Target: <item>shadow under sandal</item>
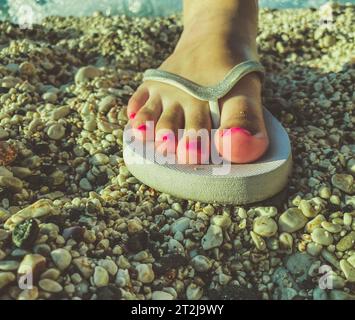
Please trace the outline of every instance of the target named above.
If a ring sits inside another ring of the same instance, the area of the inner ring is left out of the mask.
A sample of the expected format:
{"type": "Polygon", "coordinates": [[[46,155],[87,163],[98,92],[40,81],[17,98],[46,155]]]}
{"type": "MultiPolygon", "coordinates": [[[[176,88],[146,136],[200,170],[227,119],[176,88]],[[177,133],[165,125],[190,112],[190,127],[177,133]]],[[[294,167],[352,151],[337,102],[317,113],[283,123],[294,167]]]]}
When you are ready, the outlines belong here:
{"type": "MultiPolygon", "coordinates": [[[[258,160],[248,164],[207,164],[203,165],[181,164],[161,164],[153,157],[148,155],[146,148],[137,148],[129,124],[125,130],[123,140],[123,156],[127,167],[136,178],[145,184],[161,192],[167,193],[180,198],[204,202],[213,202],[239,205],[257,202],[267,199],[277,194],[286,186],[292,167],[292,159],[290,141],[286,131],[281,124],[268,110],[263,108],[264,118],[270,142],[267,152],[258,160]]],[[[144,80],[150,80],[165,83],[176,87],[186,92],[196,98],[209,103],[213,128],[218,129],[220,125],[220,116],[219,99],[228,94],[238,81],[248,74],[256,72],[262,76],[264,75],[264,69],[260,62],[249,60],[235,66],[219,84],[209,87],[201,86],[187,79],[166,71],[149,69],[144,73],[144,80]]],[[[154,142],[146,142],[150,144],[154,149],[154,142]]]]}

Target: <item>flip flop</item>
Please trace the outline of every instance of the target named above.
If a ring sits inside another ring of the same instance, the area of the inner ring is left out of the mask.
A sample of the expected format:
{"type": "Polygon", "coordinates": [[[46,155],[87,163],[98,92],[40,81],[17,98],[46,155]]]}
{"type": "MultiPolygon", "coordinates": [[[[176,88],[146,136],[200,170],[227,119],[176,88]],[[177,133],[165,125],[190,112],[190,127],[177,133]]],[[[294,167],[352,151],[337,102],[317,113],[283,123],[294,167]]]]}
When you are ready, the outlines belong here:
{"type": "MultiPolygon", "coordinates": [[[[215,173],[221,170],[222,165],[198,165],[160,164],[153,158],[149,157],[144,149],[137,149],[132,142],[132,136],[126,133],[132,128],[128,125],[125,130],[123,140],[123,154],[126,165],[130,172],[139,180],[145,184],[157,190],[180,198],[209,203],[215,202],[225,204],[232,204],[239,205],[257,202],[270,198],[283,190],[287,183],[292,169],[292,160],[290,140],[286,131],[281,124],[268,110],[264,108],[264,118],[270,141],[267,152],[257,161],[249,164],[231,164],[230,173],[222,175],[215,173]]],[[[188,93],[198,99],[209,102],[213,127],[218,129],[220,121],[219,99],[225,96],[235,85],[241,79],[249,73],[256,72],[263,76],[265,70],[259,62],[249,60],[234,67],[220,83],[212,87],[204,87],[179,76],[165,71],[149,69],[144,73],[144,80],[152,80],[172,85],[188,93]]]]}

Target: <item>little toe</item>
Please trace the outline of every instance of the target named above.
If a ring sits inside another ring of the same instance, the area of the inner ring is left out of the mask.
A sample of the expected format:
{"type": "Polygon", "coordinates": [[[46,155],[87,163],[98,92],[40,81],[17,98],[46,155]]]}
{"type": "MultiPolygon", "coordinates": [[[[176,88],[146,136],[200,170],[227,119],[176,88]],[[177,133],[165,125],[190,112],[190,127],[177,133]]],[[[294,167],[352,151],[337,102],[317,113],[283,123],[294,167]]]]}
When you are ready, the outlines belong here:
{"type": "Polygon", "coordinates": [[[127,107],[127,115],[130,120],[133,120],[137,114],[139,110],[143,107],[149,98],[149,92],[147,88],[143,86],[140,86],[132,96],[129,101],[127,107]]]}

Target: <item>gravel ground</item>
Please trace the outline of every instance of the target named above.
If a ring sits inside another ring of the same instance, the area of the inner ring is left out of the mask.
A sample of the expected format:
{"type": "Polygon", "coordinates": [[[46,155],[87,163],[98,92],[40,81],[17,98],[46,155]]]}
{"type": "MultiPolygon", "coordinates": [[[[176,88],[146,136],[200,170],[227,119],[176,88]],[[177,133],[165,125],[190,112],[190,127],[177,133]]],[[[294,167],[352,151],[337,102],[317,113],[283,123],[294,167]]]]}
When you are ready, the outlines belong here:
{"type": "Polygon", "coordinates": [[[131,94],[140,83],[143,71],[149,67],[157,67],[172,51],[181,31],[180,17],[158,18],[153,20],[97,15],[84,18],[50,17],[32,30],[22,30],[6,21],[0,23],[0,298],[5,299],[269,299],[355,299],[355,231],[354,84],[355,80],[354,7],[332,7],[334,22],[327,25],[317,10],[303,9],[288,11],[262,10],[258,40],[262,62],[267,70],[264,94],[265,104],[287,129],[292,142],[295,169],[287,190],[270,201],[247,207],[234,207],[180,200],[158,192],[142,184],[130,175],[122,160],[122,133],[126,123],[125,106],[131,94]],[[33,270],[33,287],[25,288],[22,284],[29,270],[33,270]]]}

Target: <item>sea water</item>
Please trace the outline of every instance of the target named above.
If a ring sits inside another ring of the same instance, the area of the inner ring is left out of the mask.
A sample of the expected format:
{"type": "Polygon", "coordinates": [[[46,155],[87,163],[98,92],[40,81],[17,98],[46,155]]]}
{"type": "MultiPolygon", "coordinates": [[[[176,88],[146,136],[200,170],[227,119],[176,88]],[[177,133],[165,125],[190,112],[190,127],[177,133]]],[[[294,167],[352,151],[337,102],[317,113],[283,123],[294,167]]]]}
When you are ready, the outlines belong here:
{"type": "MultiPolygon", "coordinates": [[[[15,22],[25,16],[33,15],[37,20],[46,16],[52,15],[67,16],[85,16],[90,15],[97,11],[107,15],[125,14],[132,16],[163,16],[175,13],[180,12],[182,8],[182,0],[90,0],[80,1],[74,0],[0,0],[0,18],[6,18],[15,22]]],[[[290,8],[313,7],[317,8],[327,2],[327,0],[259,0],[260,7],[277,8],[290,8]]],[[[355,0],[337,0],[336,3],[355,3],[355,0]]]]}

